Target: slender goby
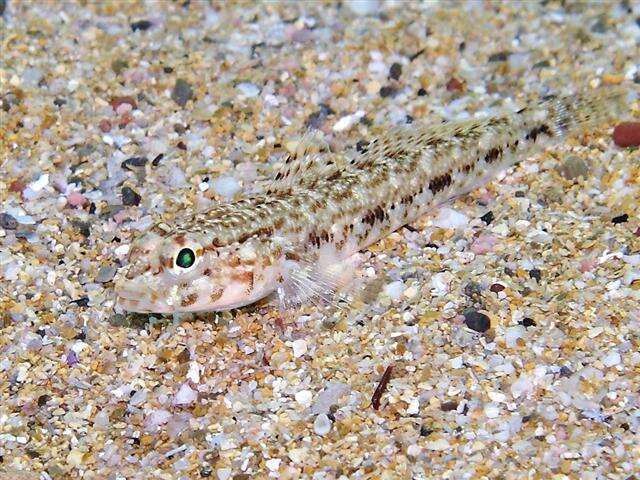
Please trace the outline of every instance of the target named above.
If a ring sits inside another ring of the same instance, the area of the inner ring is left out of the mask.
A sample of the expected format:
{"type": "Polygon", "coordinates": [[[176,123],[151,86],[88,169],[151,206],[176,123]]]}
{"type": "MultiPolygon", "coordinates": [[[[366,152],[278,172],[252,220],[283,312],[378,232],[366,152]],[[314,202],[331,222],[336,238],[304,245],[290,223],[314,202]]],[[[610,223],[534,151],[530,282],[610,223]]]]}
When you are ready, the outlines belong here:
{"type": "Polygon", "coordinates": [[[330,299],[345,269],[344,262],[356,253],[439,205],[483,184],[498,172],[515,164],[552,142],[604,121],[624,103],[625,93],[618,89],[602,89],[536,102],[520,110],[488,118],[391,128],[382,135],[370,141],[360,152],[331,153],[317,141],[302,141],[266,192],[229,203],[222,203],[173,227],[161,224],[134,241],[130,249],[128,270],[116,282],[117,304],[126,311],[167,313],[224,310],[245,306],[276,291],[284,306],[330,299]]]}

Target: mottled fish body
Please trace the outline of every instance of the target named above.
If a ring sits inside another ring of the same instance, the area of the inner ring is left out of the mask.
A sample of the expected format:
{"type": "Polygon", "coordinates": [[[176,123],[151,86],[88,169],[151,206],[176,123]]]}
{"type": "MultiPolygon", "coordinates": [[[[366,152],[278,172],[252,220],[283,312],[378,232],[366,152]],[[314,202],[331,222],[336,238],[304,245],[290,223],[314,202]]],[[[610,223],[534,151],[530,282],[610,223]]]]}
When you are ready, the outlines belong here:
{"type": "Polygon", "coordinates": [[[330,299],[344,277],[343,262],[359,251],[418,218],[434,208],[485,183],[499,172],[525,159],[553,142],[602,122],[618,109],[625,97],[623,90],[603,90],[541,101],[517,111],[486,118],[393,128],[371,141],[352,157],[329,152],[320,142],[305,137],[266,192],[231,203],[222,203],[207,211],[195,215],[184,224],[157,228],[138,239],[131,246],[128,272],[117,281],[116,291],[120,307],[128,311],[165,313],[231,309],[250,304],[276,291],[284,306],[330,299]]]}

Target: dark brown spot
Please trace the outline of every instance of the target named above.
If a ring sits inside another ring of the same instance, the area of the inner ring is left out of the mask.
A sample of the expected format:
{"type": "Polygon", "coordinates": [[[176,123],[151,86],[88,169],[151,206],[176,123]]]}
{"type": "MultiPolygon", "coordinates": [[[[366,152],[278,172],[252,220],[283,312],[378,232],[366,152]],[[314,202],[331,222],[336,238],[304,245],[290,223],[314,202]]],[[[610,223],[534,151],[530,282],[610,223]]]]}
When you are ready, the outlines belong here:
{"type": "Polygon", "coordinates": [[[186,243],[186,239],[185,235],[178,235],[174,237],[174,239],[175,243],[179,246],[184,246],[186,243]]]}
{"type": "Polygon", "coordinates": [[[526,139],[528,140],[530,139],[535,142],[538,136],[542,134],[549,136],[551,135],[551,132],[549,128],[545,123],[541,125],[534,128],[526,135],[526,139]]]}
{"type": "Polygon", "coordinates": [[[500,148],[491,148],[485,155],[485,160],[488,164],[492,163],[499,158],[498,157],[502,154],[502,149],[500,148]]]}

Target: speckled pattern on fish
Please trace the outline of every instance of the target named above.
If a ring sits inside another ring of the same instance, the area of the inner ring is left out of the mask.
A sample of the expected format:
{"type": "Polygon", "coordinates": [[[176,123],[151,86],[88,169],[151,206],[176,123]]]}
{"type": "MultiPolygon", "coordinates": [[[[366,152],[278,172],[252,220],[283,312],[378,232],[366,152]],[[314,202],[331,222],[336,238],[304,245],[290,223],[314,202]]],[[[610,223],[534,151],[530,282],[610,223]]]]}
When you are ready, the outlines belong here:
{"type": "Polygon", "coordinates": [[[363,146],[359,154],[331,153],[317,137],[304,136],[266,193],[219,205],[180,224],[161,227],[144,235],[132,245],[128,273],[116,283],[120,306],[129,311],[165,313],[232,309],[252,303],[276,291],[284,307],[319,300],[329,301],[344,281],[345,273],[340,264],[354,254],[438,206],[483,184],[501,171],[525,159],[543,147],[581,129],[597,125],[618,109],[625,95],[623,89],[602,89],[538,102],[517,111],[487,118],[394,128],[363,146]],[[180,261],[182,254],[189,258],[188,264],[180,261]]]}

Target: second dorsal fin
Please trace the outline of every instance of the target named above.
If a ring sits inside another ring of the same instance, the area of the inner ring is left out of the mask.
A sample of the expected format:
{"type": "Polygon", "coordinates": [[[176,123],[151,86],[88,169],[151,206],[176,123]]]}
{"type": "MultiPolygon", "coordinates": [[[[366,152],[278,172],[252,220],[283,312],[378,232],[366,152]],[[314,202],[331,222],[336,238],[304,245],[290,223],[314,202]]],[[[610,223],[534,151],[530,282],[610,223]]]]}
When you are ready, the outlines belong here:
{"type": "Polygon", "coordinates": [[[310,185],[324,178],[328,178],[344,168],[343,159],[339,156],[332,153],[328,144],[320,133],[308,132],[292,147],[290,152],[285,158],[282,166],[267,189],[267,193],[278,193],[289,192],[297,188],[310,185]]]}

